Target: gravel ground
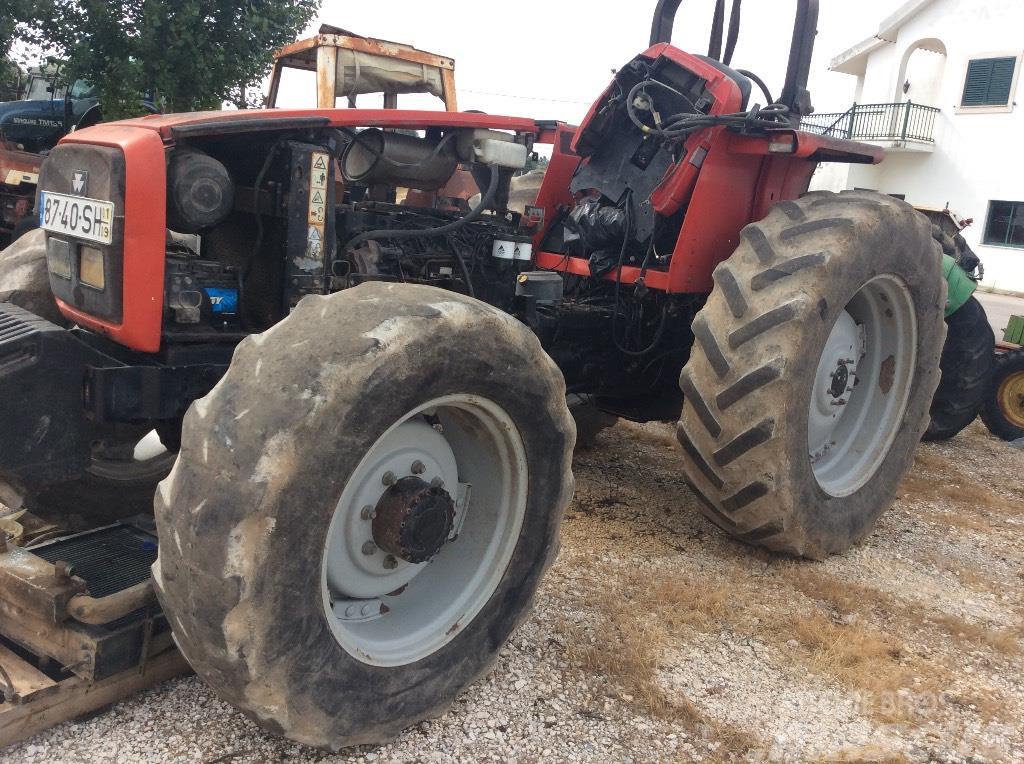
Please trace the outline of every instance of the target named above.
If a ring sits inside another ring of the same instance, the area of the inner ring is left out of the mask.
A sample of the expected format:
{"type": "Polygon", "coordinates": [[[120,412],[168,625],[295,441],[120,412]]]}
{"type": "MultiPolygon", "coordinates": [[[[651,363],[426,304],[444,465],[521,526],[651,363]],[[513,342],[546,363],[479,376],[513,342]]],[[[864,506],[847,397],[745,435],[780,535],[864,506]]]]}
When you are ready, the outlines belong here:
{"type": "Polygon", "coordinates": [[[977,424],[949,444],[924,445],[896,503],[867,542],[845,555],[818,564],[793,561],[739,546],[702,520],[682,476],[670,427],[621,424],[602,433],[595,448],[576,457],[577,494],[566,518],[563,552],[542,587],[534,613],[503,651],[495,671],[467,691],[445,716],[408,730],[390,745],[327,755],[271,737],[218,699],[195,677],[174,680],[83,722],[63,724],[1,754],[9,762],[173,762],[722,761],[916,761],[975,762],[1024,760],[1022,656],[1024,552],[1024,454],[992,438],[977,424]]]}

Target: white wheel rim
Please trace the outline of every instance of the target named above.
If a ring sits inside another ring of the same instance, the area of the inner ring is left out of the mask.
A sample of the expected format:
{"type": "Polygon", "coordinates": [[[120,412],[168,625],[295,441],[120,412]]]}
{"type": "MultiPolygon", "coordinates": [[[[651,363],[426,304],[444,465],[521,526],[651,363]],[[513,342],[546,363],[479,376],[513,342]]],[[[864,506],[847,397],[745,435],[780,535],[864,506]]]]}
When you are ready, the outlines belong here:
{"type": "Polygon", "coordinates": [[[503,578],[519,538],[526,510],[527,486],[526,452],[520,435],[509,415],[493,401],[473,395],[453,395],[429,401],[396,421],[365,454],[343,490],[328,529],[323,556],[321,589],[326,616],[336,641],[352,656],[370,665],[391,666],[410,664],[435,652],[456,637],[480,612],[503,578]],[[413,564],[373,546],[372,518],[366,510],[375,506],[387,489],[386,480],[414,475],[428,483],[440,480],[455,502],[455,526],[449,541],[428,562],[413,564]]]}
{"type": "Polygon", "coordinates": [[[812,384],[807,429],[809,455],[815,479],[825,492],[836,497],[848,496],[863,487],[877,471],[888,453],[903,421],[916,364],[917,326],[912,297],[905,283],[896,276],[887,274],[873,279],[861,288],[838,317],[823,348],[812,384]]]}

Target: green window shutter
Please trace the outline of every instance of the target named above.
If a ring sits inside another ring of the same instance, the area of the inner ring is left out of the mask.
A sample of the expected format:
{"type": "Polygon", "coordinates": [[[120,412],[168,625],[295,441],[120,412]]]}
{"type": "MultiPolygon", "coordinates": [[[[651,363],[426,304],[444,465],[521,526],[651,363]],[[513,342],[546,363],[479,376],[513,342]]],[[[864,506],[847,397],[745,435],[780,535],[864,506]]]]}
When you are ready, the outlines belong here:
{"type": "Polygon", "coordinates": [[[1016,57],[1002,57],[1000,58],[974,59],[969,62],[961,106],[1003,106],[1009,104],[1016,61],[1016,57]]]}
{"type": "Polygon", "coordinates": [[[1024,248],[1024,202],[1020,202],[993,200],[990,204],[985,228],[982,243],[991,245],[1024,248]]]}

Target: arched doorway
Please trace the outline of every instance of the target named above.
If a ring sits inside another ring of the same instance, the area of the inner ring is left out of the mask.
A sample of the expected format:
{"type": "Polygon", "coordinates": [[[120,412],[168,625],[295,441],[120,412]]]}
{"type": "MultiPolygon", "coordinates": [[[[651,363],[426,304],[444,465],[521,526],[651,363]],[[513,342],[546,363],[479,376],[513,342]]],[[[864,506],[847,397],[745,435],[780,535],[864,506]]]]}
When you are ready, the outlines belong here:
{"type": "Polygon", "coordinates": [[[942,41],[935,38],[927,38],[918,41],[908,47],[903,56],[896,84],[895,102],[911,101],[915,103],[930,106],[937,106],[941,101],[941,89],[946,60],[946,48],[942,41]]]}

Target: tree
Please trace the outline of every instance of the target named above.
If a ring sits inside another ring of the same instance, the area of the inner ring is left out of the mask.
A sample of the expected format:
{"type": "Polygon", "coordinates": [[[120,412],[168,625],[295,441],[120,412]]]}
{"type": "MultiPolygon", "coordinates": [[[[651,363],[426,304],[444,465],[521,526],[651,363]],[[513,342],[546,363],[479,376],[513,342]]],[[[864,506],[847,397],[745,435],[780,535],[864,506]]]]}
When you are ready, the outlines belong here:
{"type": "Polygon", "coordinates": [[[25,79],[25,74],[21,67],[14,61],[6,58],[0,58],[0,102],[5,101],[15,100],[19,98],[21,94],[21,88],[25,79]]]}
{"type": "Polygon", "coordinates": [[[244,99],[244,91],[258,85],[266,73],[273,49],[293,39],[308,24],[319,8],[320,0],[81,0],[38,0],[25,36],[67,62],[65,70],[67,79],[84,78],[98,86],[103,114],[108,119],[138,115],[142,109],[140,94],[150,92],[160,108],[169,112],[219,108],[224,101],[238,102],[244,99]]]}
{"type": "Polygon", "coordinates": [[[0,101],[15,100],[20,96],[20,88],[25,78],[25,71],[18,61],[10,55],[11,44],[21,29],[35,18],[35,3],[31,0],[0,0],[0,101]]]}

